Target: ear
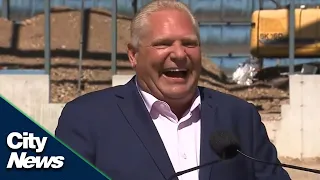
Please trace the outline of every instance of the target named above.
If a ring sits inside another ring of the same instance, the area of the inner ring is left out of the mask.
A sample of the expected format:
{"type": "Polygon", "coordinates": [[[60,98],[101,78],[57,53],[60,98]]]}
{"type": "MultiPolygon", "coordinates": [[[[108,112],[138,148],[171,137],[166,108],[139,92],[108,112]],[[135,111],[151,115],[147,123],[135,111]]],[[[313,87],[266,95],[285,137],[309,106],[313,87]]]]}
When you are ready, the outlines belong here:
{"type": "Polygon", "coordinates": [[[130,43],[128,43],[127,48],[127,52],[129,60],[133,69],[135,69],[135,68],[137,64],[136,56],[137,54],[137,49],[130,43]]]}

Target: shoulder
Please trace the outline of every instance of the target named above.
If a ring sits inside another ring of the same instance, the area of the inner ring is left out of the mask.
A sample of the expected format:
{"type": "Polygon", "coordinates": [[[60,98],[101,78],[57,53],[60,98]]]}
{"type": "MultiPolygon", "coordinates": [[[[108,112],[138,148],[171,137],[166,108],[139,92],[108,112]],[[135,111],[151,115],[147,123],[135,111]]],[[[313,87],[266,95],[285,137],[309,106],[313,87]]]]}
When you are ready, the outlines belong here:
{"type": "Polygon", "coordinates": [[[80,110],[84,108],[87,110],[93,108],[95,108],[101,106],[105,107],[110,105],[114,104],[115,98],[116,98],[115,93],[121,89],[125,87],[122,86],[115,86],[117,87],[112,87],[88,93],[78,97],[72,100],[65,105],[65,108],[70,109],[75,109],[80,110]]]}
{"type": "Polygon", "coordinates": [[[220,108],[221,107],[229,109],[233,109],[252,110],[250,111],[255,110],[254,105],[251,103],[247,102],[247,101],[236,96],[230,94],[224,93],[211,89],[203,87],[199,87],[200,90],[200,92],[201,90],[205,97],[210,97],[209,100],[210,102],[211,100],[213,104],[217,104],[220,108]]]}
{"type": "Polygon", "coordinates": [[[59,117],[58,122],[56,133],[63,131],[64,129],[73,128],[87,129],[89,125],[93,130],[97,128],[101,122],[106,122],[104,117],[109,117],[116,114],[112,113],[116,111],[116,92],[123,87],[116,86],[118,87],[113,87],[100,90],[82,95],[67,103],[62,110],[59,117]]]}

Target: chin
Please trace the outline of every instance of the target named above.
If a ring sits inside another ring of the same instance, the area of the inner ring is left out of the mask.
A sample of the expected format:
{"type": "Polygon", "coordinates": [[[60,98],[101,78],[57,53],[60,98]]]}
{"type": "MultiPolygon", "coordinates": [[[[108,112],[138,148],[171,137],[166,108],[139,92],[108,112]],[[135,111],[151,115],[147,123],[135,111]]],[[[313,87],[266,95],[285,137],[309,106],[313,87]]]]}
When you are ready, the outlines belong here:
{"type": "Polygon", "coordinates": [[[167,97],[169,97],[171,99],[182,99],[186,97],[187,96],[180,93],[170,93],[170,95],[169,93],[167,97]]]}
{"type": "Polygon", "coordinates": [[[179,87],[181,88],[172,88],[169,90],[165,91],[165,93],[163,94],[165,94],[169,97],[173,98],[174,99],[185,98],[190,95],[191,91],[190,93],[190,89],[186,88],[187,89],[183,88],[179,87]]]}

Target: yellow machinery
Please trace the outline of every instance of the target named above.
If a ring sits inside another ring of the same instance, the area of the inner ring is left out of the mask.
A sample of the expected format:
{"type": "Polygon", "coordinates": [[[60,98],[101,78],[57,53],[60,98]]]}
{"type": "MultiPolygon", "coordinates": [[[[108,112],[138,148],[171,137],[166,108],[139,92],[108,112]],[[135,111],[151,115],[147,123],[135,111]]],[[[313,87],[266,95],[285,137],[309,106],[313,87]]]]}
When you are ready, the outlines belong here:
{"type": "MultiPolygon", "coordinates": [[[[289,42],[288,38],[289,30],[289,9],[277,9],[275,10],[258,10],[253,13],[252,16],[251,42],[250,47],[251,54],[256,57],[288,57],[289,53],[289,42]]],[[[314,8],[312,9],[295,9],[295,57],[320,57],[320,8],[314,8]]]]}

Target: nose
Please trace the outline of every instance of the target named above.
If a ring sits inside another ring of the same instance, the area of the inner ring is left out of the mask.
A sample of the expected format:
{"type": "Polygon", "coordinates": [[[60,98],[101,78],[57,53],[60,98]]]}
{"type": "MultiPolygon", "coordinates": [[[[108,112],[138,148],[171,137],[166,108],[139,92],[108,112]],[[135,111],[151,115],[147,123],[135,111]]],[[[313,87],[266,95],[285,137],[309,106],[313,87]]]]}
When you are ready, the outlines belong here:
{"type": "Polygon", "coordinates": [[[185,60],[187,55],[186,54],[185,47],[180,43],[175,43],[174,45],[173,43],[171,54],[170,56],[172,60],[185,60]]]}

